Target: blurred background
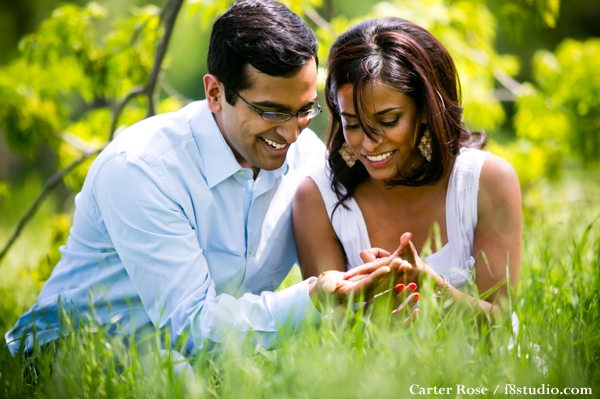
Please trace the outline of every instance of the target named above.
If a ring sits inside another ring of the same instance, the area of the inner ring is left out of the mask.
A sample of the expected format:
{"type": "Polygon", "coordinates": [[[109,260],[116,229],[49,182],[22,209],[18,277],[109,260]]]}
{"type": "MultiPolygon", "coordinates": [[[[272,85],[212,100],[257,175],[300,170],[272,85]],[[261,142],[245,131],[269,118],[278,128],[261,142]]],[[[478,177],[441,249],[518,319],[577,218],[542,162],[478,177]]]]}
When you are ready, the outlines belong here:
{"type": "MultiPolygon", "coordinates": [[[[27,0],[0,0],[0,251],[5,246],[51,176],[80,158],[89,156],[52,189],[0,261],[0,332],[7,331],[22,312],[34,303],[35,296],[61,256],[57,248],[65,243],[72,220],[74,196],[80,189],[94,153],[111,138],[111,127],[127,126],[147,116],[147,98],[134,97],[113,122],[115,106],[134,88],[145,83],[153,63],[156,44],[165,31],[161,11],[166,1],[123,0],[89,1],[27,0]]],[[[320,44],[320,91],[323,86],[328,49],[336,36],[361,19],[391,15],[408,19],[430,30],[448,48],[459,69],[467,127],[485,131],[489,138],[488,150],[512,162],[519,175],[523,192],[525,224],[532,223],[542,210],[553,209],[558,213],[573,207],[584,208],[600,203],[600,2],[596,0],[399,0],[383,2],[374,0],[283,0],[316,31],[320,44]]],[[[157,84],[157,112],[169,112],[204,96],[202,78],[206,71],[206,54],[212,20],[232,2],[224,0],[187,0],[180,11],[157,84]]],[[[328,116],[325,111],[310,126],[320,137],[325,138],[328,116]]]]}

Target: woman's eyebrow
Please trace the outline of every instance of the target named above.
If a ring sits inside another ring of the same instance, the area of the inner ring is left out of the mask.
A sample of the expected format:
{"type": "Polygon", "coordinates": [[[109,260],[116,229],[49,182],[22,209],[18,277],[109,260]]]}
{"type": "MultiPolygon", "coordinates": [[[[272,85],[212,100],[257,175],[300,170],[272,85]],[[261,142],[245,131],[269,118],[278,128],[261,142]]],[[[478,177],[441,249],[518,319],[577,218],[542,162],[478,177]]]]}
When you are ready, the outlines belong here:
{"type": "Polygon", "coordinates": [[[388,112],[395,110],[400,110],[403,108],[401,107],[390,107],[392,108],[388,108],[381,111],[376,112],[374,115],[377,116],[382,115],[388,112]]]}
{"type": "MultiPolygon", "coordinates": [[[[379,116],[394,110],[400,110],[403,108],[401,107],[391,107],[377,112],[373,115],[378,116],[379,116]]],[[[352,118],[356,118],[356,115],[346,112],[341,112],[341,115],[347,117],[352,118]]]]}

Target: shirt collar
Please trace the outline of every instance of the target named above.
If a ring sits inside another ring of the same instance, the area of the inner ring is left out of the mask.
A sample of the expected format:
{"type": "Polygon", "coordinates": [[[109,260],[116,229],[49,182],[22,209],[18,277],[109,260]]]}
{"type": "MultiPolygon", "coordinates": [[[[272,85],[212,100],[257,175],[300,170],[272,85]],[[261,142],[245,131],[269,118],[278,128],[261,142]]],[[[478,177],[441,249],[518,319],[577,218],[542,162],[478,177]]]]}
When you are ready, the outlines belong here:
{"type": "MultiPolygon", "coordinates": [[[[203,171],[207,181],[209,188],[212,188],[237,172],[242,169],[241,165],[237,161],[233,152],[225,140],[216,122],[212,113],[208,107],[206,101],[201,101],[199,105],[199,109],[190,119],[190,126],[200,154],[203,171]]],[[[287,157],[283,165],[278,169],[271,171],[262,170],[260,173],[266,173],[271,175],[274,181],[281,176],[287,174],[289,167],[287,157]]]]}

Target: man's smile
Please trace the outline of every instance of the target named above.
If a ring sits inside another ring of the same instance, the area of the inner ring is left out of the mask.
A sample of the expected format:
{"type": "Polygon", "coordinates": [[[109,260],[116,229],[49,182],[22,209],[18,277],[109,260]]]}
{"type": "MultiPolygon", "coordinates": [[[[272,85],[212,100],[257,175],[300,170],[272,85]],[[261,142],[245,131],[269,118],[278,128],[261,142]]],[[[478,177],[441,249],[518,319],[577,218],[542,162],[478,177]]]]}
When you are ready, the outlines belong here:
{"type": "Polygon", "coordinates": [[[285,147],[289,145],[287,143],[281,144],[267,138],[261,137],[260,137],[267,145],[276,150],[280,150],[285,148],[285,147]]]}

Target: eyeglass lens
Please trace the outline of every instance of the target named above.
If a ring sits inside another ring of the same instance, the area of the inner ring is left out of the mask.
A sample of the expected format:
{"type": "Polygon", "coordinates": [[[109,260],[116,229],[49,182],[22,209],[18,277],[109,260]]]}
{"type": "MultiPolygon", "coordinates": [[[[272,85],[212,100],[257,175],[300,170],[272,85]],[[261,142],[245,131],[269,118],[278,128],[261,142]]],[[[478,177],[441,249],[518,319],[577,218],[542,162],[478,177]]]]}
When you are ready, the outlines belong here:
{"type": "MultiPolygon", "coordinates": [[[[289,120],[293,115],[288,113],[274,112],[263,112],[261,116],[264,120],[276,122],[283,122],[289,120]]],[[[299,113],[296,115],[298,119],[312,119],[320,113],[320,108],[312,108],[312,109],[299,113]]]]}

